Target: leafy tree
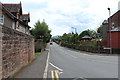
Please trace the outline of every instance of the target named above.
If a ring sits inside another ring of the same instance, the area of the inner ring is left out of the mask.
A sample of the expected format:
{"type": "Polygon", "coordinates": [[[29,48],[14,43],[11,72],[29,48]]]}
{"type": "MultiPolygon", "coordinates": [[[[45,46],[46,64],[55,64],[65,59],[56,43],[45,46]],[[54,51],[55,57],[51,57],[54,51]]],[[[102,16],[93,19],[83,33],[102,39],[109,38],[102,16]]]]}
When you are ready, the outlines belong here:
{"type": "Polygon", "coordinates": [[[91,38],[92,37],[94,40],[97,36],[96,37],[97,34],[95,30],[89,30],[89,34],[91,38]]]}
{"type": "Polygon", "coordinates": [[[103,38],[104,37],[103,30],[103,25],[101,25],[101,26],[97,28],[97,33],[99,33],[99,37],[103,38]]]}
{"type": "Polygon", "coordinates": [[[96,38],[96,31],[92,30],[88,30],[90,29],[86,30],[81,33],[80,32],[79,39],[80,41],[81,39],[81,38],[87,35],[88,36],[93,37],[91,38],[96,38]]]}
{"type": "Polygon", "coordinates": [[[34,28],[32,28],[30,32],[31,32],[31,36],[32,34],[35,38],[36,39],[43,39],[44,42],[49,42],[49,41],[51,37],[51,33],[50,35],[51,31],[50,29],[49,31],[48,25],[43,21],[44,22],[37,21],[34,26],[34,28]]]}

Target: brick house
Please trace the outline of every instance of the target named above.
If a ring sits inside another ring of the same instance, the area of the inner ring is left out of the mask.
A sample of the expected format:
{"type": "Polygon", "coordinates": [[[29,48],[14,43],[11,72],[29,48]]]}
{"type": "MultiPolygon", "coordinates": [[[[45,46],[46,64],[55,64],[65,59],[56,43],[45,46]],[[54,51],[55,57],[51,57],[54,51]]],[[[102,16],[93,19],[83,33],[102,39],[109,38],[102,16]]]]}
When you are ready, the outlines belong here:
{"type": "Polygon", "coordinates": [[[103,40],[103,45],[108,48],[110,48],[110,30],[111,32],[111,36],[112,42],[111,42],[113,53],[120,53],[120,42],[119,44],[120,36],[120,10],[118,10],[118,11],[108,18],[108,20],[105,20],[102,24],[103,28],[102,26],[101,30],[99,30],[100,34],[103,35],[102,42],[103,40]]]}
{"type": "Polygon", "coordinates": [[[15,29],[19,31],[24,33],[29,34],[30,25],[29,27],[28,22],[30,22],[30,14],[29,13],[27,14],[22,14],[22,7],[21,2],[18,4],[1,4],[2,6],[2,13],[0,15],[0,24],[5,25],[3,26],[8,26],[13,29],[15,29]]]}
{"type": "Polygon", "coordinates": [[[30,35],[29,28],[30,30],[30,26],[28,24],[30,21],[30,14],[23,14],[22,10],[22,6],[21,3],[15,4],[4,4],[0,3],[0,80],[3,78],[7,78],[14,75],[17,72],[24,66],[26,65],[34,59],[34,37],[30,35]]]}
{"type": "Polygon", "coordinates": [[[107,47],[110,47],[110,31],[111,33],[111,42],[112,52],[115,53],[120,53],[120,40],[119,42],[120,38],[120,10],[118,10],[118,11],[109,18],[108,17],[109,25],[109,30],[107,32],[107,47]]]}

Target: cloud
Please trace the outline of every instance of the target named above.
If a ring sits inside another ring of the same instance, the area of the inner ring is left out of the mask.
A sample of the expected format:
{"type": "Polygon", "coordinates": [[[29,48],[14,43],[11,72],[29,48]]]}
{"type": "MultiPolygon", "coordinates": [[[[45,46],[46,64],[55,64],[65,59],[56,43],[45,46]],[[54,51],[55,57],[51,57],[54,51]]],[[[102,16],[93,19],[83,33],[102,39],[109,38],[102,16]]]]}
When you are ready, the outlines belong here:
{"type": "MultiPolygon", "coordinates": [[[[23,12],[25,13],[30,12],[31,22],[29,23],[32,28],[37,20],[43,21],[42,20],[44,19],[49,26],[52,31],[52,35],[62,35],[63,33],[67,33],[71,32],[71,27],[73,27],[77,28],[77,32],[79,33],[84,30],[89,29],[94,29],[94,30],[102,24],[103,20],[108,18],[109,14],[107,8],[110,7],[111,9],[111,13],[113,14],[117,11],[118,3],[119,0],[21,0],[23,8],[23,12]]],[[[21,1],[19,0],[3,0],[0,2],[9,3],[18,3],[21,1]]]]}

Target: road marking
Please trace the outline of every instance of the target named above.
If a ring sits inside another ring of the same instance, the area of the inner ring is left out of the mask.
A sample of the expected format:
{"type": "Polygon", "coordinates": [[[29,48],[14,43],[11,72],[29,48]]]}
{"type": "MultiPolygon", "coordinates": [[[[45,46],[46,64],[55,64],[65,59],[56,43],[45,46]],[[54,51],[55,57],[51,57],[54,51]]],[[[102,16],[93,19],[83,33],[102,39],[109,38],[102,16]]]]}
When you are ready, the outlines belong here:
{"type": "Polygon", "coordinates": [[[51,70],[51,76],[52,80],[59,80],[59,71],[57,70],[51,70]]]}
{"type": "Polygon", "coordinates": [[[51,74],[52,80],[54,80],[54,71],[51,71],[51,74]]]}
{"type": "Polygon", "coordinates": [[[62,71],[64,70],[60,68],[51,63],[49,63],[49,64],[60,71],[62,71]]]}
{"type": "Polygon", "coordinates": [[[78,58],[77,57],[67,53],[64,53],[74,58],[78,58]]]}
{"type": "MultiPolygon", "coordinates": [[[[45,70],[44,69],[43,79],[46,79],[47,77],[48,66],[50,53],[48,52],[47,60],[45,70]]],[[[49,51],[49,50],[48,49],[48,51],[49,51]]]]}
{"type": "Polygon", "coordinates": [[[59,75],[58,77],[59,71],[57,70],[55,70],[56,79],[59,80],[59,75]]]}
{"type": "Polygon", "coordinates": [[[62,74],[64,72],[59,72],[59,74],[62,74]]]}

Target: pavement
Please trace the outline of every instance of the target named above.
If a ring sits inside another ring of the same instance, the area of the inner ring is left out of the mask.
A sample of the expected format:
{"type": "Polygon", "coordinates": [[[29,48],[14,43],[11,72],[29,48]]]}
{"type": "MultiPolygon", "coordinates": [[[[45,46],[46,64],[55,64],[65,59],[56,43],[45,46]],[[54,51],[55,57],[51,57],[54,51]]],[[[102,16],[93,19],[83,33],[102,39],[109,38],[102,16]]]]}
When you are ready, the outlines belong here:
{"type": "Polygon", "coordinates": [[[45,68],[47,59],[49,46],[48,45],[46,51],[45,51],[40,55],[36,56],[35,60],[34,60],[24,68],[18,73],[17,72],[17,76],[16,74],[14,78],[43,78],[45,68]]]}
{"type": "MultiPolygon", "coordinates": [[[[63,47],[60,46],[53,42],[53,45],[50,45],[50,54],[48,70],[48,78],[82,78],[84,80],[86,78],[111,78],[110,80],[117,80],[112,78],[119,78],[118,77],[118,56],[113,56],[115,55],[111,56],[97,55],[89,55],[89,53],[87,54],[83,54],[85,53],[81,51],[77,51],[73,50],[63,47]]],[[[100,79],[96,79],[98,80],[100,79]]],[[[108,80],[110,79],[106,79],[108,80]]]]}

